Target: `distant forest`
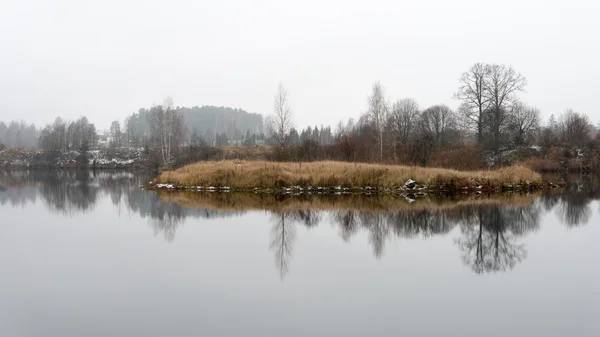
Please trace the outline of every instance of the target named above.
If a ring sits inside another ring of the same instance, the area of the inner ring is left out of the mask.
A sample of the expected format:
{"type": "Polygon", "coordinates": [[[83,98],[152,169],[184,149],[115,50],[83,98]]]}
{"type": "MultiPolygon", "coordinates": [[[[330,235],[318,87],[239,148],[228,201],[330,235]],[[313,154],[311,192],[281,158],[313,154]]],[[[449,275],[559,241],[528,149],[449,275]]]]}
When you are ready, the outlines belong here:
{"type": "MultiPolygon", "coordinates": [[[[152,108],[143,108],[124,119],[123,125],[118,121],[112,122],[110,129],[105,131],[98,131],[93,123],[90,123],[86,116],[73,121],[58,118],[52,123],[43,128],[22,121],[0,122],[0,149],[7,148],[39,148],[58,151],[77,150],[83,145],[88,148],[115,146],[133,146],[140,147],[153,145],[151,122],[152,118],[152,108]]],[[[193,139],[212,145],[236,145],[264,143],[266,137],[262,115],[228,107],[204,106],[200,107],[196,106],[191,108],[185,107],[177,107],[173,109],[176,114],[183,118],[185,127],[183,143],[189,142],[193,139]]]]}
{"type": "Polygon", "coordinates": [[[27,124],[23,121],[19,122],[14,121],[7,124],[3,122],[0,122],[0,149],[5,147],[14,148],[30,148],[37,147],[40,132],[34,124],[27,124]]]}
{"type": "MultiPolygon", "coordinates": [[[[263,115],[256,113],[249,113],[241,109],[235,109],[226,107],[206,106],[200,107],[196,106],[191,108],[183,107],[177,107],[173,109],[185,122],[187,138],[198,137],[208,143],[222,143],[219,145],[228,145],[226,143],[231,143],[242,144],[244,140],[252,135],[263,136],[265,132],[263,122],[263,115]]],[[[125,124],[122,130],[126,137],[126,142],[131,145],[144,145],[150,142],[152,132],[150,123],[151,119],[151,109],[140,109],[138,113],[134,113],[125,120],[125,124]]]]}
{"type": "MultiPolygon", "coordinates": [[[[113,121],[108,130],[99,130],[84,116],[70,122],[58,116],[53,123],[41,128],[22,122],[0,122],[0,149],[11,148],[37,148],[56,151],[64,151],[113,147],[160,147],[160,129],[182,128],[181,133],[173,129],[171,134],[177,133],[174,145],[197,144],[202,143],[203,146],[221,146],[236,145],[240,146],[271,145],[277,144],[265,128],[265,122],[262,115],[235,108],[210,106],[180,107],[168,108],[165,104],[143,109],[126,117],[123,122],[113,121]],[[167,120],[157,121],[162,115],[171,113],[175,120],[181,122],[181,125],[166,125],[167,120]]],[[[298,130],[292,127],[286,137],[289,144],[301,144],[309,141],[321,145],[331,145],[336,141],[334,132],[330,126],[316,126],[298,130]]]]}

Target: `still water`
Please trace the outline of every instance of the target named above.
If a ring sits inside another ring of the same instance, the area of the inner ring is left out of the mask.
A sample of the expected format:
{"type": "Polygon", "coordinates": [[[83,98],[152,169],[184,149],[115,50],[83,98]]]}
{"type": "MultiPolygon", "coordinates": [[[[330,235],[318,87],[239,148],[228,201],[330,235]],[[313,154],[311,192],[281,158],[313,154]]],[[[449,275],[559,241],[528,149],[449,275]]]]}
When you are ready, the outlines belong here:
{"type": "Polygon", "coordinates": [[[296,208],[251,211],[242,207],[197,207],[172,195],[166,200],[155,193],[137,188],[150,180],[150,176],[122,172],[0,173],[0,336],[435,336],[600,336],[600,193],[590,181],[580,180],[563,192],[507,203],[469,203],[440,207],[409,207],[396,211],[338,209],[333,211],[296,208]]]}

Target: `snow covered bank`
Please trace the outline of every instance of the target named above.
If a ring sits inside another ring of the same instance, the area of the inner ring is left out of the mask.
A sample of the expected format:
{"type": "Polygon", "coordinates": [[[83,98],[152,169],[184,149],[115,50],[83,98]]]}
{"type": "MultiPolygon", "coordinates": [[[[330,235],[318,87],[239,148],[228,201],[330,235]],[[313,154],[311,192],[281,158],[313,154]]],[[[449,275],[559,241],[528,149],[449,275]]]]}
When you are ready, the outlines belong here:
{"type": "Polygon", "coordinates": [[[86,153],[81,153],[77,151],[71,151],[63,153],[54,152],[32,149],[9,149],[0,151],[0,168],[5,170],[9,169],[13,170],[22,169],[57,169],[80,168],[107,169],[134,169],[151,168],[152,164],[148,154],[145,153],[143,149],[125,148],[105,150],[93,150],[86,153]]]}

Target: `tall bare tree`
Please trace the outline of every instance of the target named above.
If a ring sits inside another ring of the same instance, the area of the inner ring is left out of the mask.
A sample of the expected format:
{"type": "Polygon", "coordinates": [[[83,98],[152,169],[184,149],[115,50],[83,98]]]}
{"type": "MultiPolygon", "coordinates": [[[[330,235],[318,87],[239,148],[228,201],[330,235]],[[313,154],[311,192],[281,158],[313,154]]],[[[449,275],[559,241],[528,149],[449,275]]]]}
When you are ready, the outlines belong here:
{"type": "Polygon", "coordinates": [[[378,134],[380,153],[380,161],[383,161],[383,135],[384,135],[389,108],[385,98],[384,90],[380,83],[376,82],[373,86],[371,94],[368,98],[368,103],[367,120],[371,123],[378,134]]]}
{"type": "Polygon", "coordinates": [[[390,117],[390,122],[394,133],[398,141],[402,143],[407,143],[411,134],[413,133],[420,113],[418,104],[416,100],[412,98],[406,98],[397,101],[393,104],[390,117]]]}
{"type": "Polygon", "coordinates": [[[459,80],[459,88],[454,96],[462,101],[459,110],[460,114],[468,125],[476,130],[477,139],[480,144],[483,140],[484,126],[484,115],[487,110],[490,103],[490,97],[486,93],[486,80],[490,72],[490,66],[482,63],[476,63],[467,71],[462,74],[459,80]]]}
{"type": "Polygon", "coordinates": [[[512,107],[518,100],[517,93],[523,91],[527,83],[526,79],[519,73],[518,73],[510,66],[494,64],[489,66],[489,73],[485,83],[485,94],[489,102],[489,106],[486,116],[486,126],[489,133],[488,142],[489,146],[494,152],[497,158],[500,156],[501,149],[508,139],[507,133],[510,120],[510,114],[512,107]]]}
{"type": "Polygon", "coordinates": [[[280,83],[274,99],[274,111],[267,121],[269,132],[275,140],[280,148],[283,149],[286,143],[286,137],[290,130],[293,126],[291,106],[289,100],[287,91],[281,83],[280,83]]]}

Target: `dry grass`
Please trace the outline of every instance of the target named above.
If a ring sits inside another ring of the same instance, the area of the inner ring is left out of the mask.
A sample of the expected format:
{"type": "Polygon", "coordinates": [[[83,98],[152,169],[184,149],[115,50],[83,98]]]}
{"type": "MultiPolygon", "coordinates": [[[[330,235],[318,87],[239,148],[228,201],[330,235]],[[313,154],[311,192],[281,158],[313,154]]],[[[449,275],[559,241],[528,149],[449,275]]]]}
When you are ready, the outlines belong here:
{"type": "Polygon", "coordinates": [[[459,171],[446,169],[403,166],[337,162],[331,161],[304,163],[288,163],[257,161],[220,161],[218,162],[201,162],[189,165],[176,170],[162,173],[153,183],[172,184],[179,186],[201,186],[230,187],[235,189],[270,188],[277,188],[294,186],[309,187],[324,187],[341,186],[347,188],[360,188],[368,186],[382,188],[395,188],[404,185],[407,180],[413,179],[420,185],[424,185],[431,189],[455,190],[460,189],[473,189],[480,185],[483,190],[511,185],[525,185],[528,181],[533,186],[541,184],[541,176],[525,166],[512,166],[496,170],[476,171],[459,171]]]}
{"type": "Polygon", "coordinates": [[[273,151],[273,147],[269,146],[222,146],[218,148],[222,151],[222,159],[227,160],[235,160],[239,159],[248,160],[265,160],[273,151]]]}
{"type": "Polygon", "coordinates": [[[529,168],[538,172],[558,172],[561,170],[561,166],[559,162],[553,160],[542,158],[529,158],[523,162],[523,165],[529,168]]]}
{"type": "Polygon", "coordinates": [[[329,195],[291,196],[245,193],[219,193],[177,192],[158,191],[159,196],[165,200],[173,202],[189,208],[212,209],[216,210],[231,211],[266,210],[276,212],[290,212],[304,210],[353,210],[370,212],[395,211],[444,210],[471,205],[505,205],[524,206],[531,205],[538,196],[531,194],[527,195],[515,193],[503,194],[499,193],[485,194],[461,194],[451,198],[440,196],[431,196],[424,198],[420,198],[411,203],[401,197],[396,197],[388,195],[382,196],[365,196],[355,195],[335,196],[329,195]]]}
{"type": "Polygon", "coordinates": [[[429,165],[435,167],[441,167],[459,170],[477,170],[487,168],[487,163],[480,149],[475,145],[465,145],[460,147],[446,150],[440,150],[433,153],[429,161],[429,165]]]}

